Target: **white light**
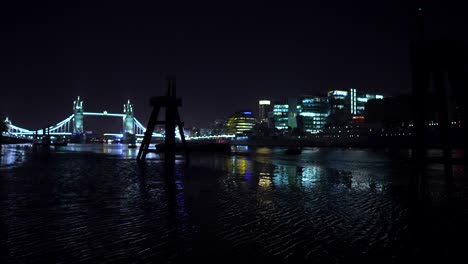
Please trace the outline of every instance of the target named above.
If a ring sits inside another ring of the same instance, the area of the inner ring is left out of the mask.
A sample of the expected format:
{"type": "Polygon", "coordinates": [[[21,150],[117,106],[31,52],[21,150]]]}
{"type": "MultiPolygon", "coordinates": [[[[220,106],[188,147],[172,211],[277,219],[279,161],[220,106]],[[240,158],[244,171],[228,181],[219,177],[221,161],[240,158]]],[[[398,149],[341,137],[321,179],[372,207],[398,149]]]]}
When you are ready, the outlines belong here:
{"type": "Polygon", "coordinates": [[[270,100],[260,100],[259,103],[259,105],[270,105],[270,100]]]}
{"type": "Polygon", "coordinates": [[[312,112],[303,112],[298,115],[303,116],[308,116],[312,117],[317,116],[317,114],[312,112]]]}
{"type": "Polygon", "coordinates": [[[346,91],[336,90],[332,90],[334,91],[329,91],[328,94],[331,95],[347,96],[348,92],[346,91]]]}

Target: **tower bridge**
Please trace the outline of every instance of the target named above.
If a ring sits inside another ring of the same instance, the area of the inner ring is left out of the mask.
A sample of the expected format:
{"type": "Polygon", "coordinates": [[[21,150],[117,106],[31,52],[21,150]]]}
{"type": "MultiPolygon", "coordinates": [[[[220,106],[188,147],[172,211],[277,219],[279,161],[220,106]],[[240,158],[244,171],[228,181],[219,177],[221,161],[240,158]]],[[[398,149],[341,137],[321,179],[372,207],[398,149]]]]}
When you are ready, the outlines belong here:
{"type": "MultiPolygon", "coordinates": [[[[122,118],[123,128],[121,132],[117,133],[105,133],[105,135],[111,135],[121,137],[127,135],[139,137],[143,137],[146,130],[146,128],[134,115],[134,105],[128,100],[123,106],[123,113],[111,113],[106,111],[100,112],[84,112],[83,101],[79,96],[73,103],[73,112],[72,114],[56,124],[48,127],[34,130],[20,127],[15,125],[6,117],[7,130],[6,134],[11,136],[20,137],[32,137],[35,135],[42,135],[47,134],[53,136],[63,136],[80,135],[85,134],[84,126],[85,116],[117,117],[122,118]]],[[[152,137],[162,138],[164,137],[161,133],[153,133],[152,137]]]]}

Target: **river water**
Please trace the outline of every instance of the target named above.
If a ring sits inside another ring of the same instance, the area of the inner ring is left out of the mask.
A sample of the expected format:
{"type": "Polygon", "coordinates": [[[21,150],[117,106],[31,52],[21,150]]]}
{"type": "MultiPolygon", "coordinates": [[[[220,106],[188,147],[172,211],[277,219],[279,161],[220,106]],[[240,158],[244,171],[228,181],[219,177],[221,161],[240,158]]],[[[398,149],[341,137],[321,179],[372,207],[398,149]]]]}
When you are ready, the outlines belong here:
{"type": "MultiPolygon", "coordinates": [[[[165,177],[162,157],[151,153],[143,166],[135,161],[137,149],[129,149],[123,145],[72,145],[53,148],[47,151],[26,146],[4,146],[0,159],[0,191],[1,263],[168,263],[191,262],[196,260],[237,263],[241,262],[330,263],[368,262],[391,263],[432,260],[447,261],[463,255],[468,227],[468,182],[463,165],[453,165],[453,176],[446,177],[443,165],[431,164],[423,168],[422,189],[416,202],[409,198],[415,193],[409,186],[409,179],[415,172],[409,161],[410,150],[307,148],[299,155],[284,155],[284,148],[240,148],[237,153],[192,153],[189,164],[181,157],[177,157],[174,182],[165,177]]],[[[432,150],[429,155],[439,155],[438,150],[432,150]]],[[[463,154],[455,151],[454,156],[463,154]]]]}

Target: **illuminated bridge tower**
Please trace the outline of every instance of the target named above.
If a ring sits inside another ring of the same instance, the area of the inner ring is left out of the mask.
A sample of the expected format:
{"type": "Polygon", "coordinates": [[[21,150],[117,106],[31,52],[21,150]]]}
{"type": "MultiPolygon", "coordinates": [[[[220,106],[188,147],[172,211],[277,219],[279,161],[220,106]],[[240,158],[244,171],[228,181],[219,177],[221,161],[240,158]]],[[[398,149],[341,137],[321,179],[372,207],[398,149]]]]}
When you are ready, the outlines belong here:
{"type": "Polygon", "coordinates": [[[6,117],[4,121],[4,123],[6,126],[6,131],[4,132],[8,132],[6,133],[10,132],[11,128],[11,123],[12,125],[11,119],[10,121],[8,117],[6,117]]]}
{"type": "Polygon", "coordinates": [[[123,107],[123,112],[125,116],[123,118],[123,127],[124,133],[123,139],[124,143],[127,143],[132,144],[136,142],[136,139],[134,125],[135,125],[134,118],[134,106],[128,99],[128,101],[123,107]]]}
{"type": "Polygon", "coordinates": [[[128,99],[128,101],[123,107],[123,112],[125,115],[123,122],[124,122],[124,134],[130,133],[128,134],[134,134],[134,106],[128,99]]]}
{"type": "Polygon", "coordinates": [[[73,133],[80,134],[81,134],[84,132],[83,127],[83,121],[84,117],[83,110],[83,102],[78,95],[78,97],[76,101],[75,99],[73,109],[74,113],[74,126],[73,133]]]}

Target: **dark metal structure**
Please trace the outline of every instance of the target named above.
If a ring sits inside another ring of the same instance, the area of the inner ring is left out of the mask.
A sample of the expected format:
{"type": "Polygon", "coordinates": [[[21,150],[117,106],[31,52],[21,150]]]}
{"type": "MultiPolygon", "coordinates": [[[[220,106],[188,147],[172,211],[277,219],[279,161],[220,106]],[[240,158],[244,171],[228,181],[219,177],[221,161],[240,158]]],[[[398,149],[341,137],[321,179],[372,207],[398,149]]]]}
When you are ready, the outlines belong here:
{"type": "Polygon", "coordinates": [[[153,108],[151,115],[149,119],[146,131],[137,156],[137,160],[141,162],[145,161],[147,153],[152,152],[156,152],[156,149],[149,149],[153,132],[156,125],[161,124],[165,125],[165,137],[164,150],[166,167],[173,167],[175,163],[176,146],[175,131],[176,125],[178,128],[180,133],[182,145],[187,153],[187,150],[185,138],[183,131],[183,122],[181,122],[180,116],[177,108],[182,106],[182,100],[176,97],[176,91],[175,78],[168,78],[167,92],[165,96],[157,96],[150,99],[150,104],[153,108]],[[162,108],[165,108],[165,120],[158,120],[158,115],[162,108]]]}

